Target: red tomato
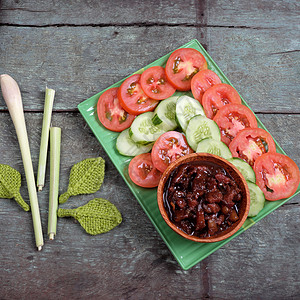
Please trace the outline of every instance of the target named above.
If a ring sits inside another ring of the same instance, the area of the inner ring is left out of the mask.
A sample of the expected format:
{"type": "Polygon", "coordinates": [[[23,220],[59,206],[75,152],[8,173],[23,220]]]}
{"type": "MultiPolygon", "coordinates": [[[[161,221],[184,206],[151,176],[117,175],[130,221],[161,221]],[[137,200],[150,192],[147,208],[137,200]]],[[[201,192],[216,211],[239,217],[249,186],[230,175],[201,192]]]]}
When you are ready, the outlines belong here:
{"type": "Polygon", "coordinates": [[[129,114],[122,108],[120,104],[117,96],[118,88],[111,88],[103,93],[99,98],[97,105],[97,111],[98,117],[103,126],[112,131],[120,132],[129,127],[134,120],[135,116],[129,114]]]}
{"type": "Polygon", "coordinates": [[[191,83],[191,90],[194,97],[196,99],[202,104],[202,98],[205,91],[214,85],[217,84],[221,83],[221,80],[216,73],[211,70],[207,69],[205,70],[200,71],[192,78],[191,83]]]}
{"type": "Polygon", "coordinates": [[[168,82],[165,74],[165,70],[163,67],[159,66],[155,66],[150,68],[149,68],[142,73],[140,81],[141,82],[141,86],[145,94],[149,97],[156,100],[162,100],[167,98],[171,96],[175,93],[176,89],[168,82]]]}
{"type": "Polygon", "coordinates": [[[158,186],[159,181],[161,177],[162,173],[153,166],[153,164],[150,153],[145,153],[137,156],[133,158],[130,162],[128,170],[131,179],[136,185],[147,188],[152,188],[158,186]]]}
{"type": "Polygon", "coordinates": [[[247,128],[257,128],[257,121],[255,116],[249,108],[244,105],[240,104],[228,104],[220,108],[217,113],[213,119],[218,125],[220,129],[221,135],[221,140],[228,146],[233,139],[237,134],[240,130],[247,128]]]}
{"type": "Polygon", "coordinates": [[[202,103],[206,116],[211,119],[215,116],[217,112],[221,107],[230,103],[241,104],[241,100],[239,95],[237,91],[231,86],[227,84],[221,83],[222,84],[217,84],[208,89],[204,94],[202,98],[202,103]]]}
{"type": "Polygon", "coordinates": [[[190,48],[181,48],[174,51],[170,56],[166,64],[165,70],[168,81],[179,91],[187,91],[191,89],[191,80],[193,76],[201,70],[207,69],[207,63],[203,55],[198,51],[194,49],[190,48]]]}
{"type": "Polygon", "coordinates": [[[229,145],[229,148],[233,156],[234,157],[238,157],[248,162],[252,166],[258,157],[267,152],[272,153],[276,152],[276,148],[275,143],[272,137],[266,130],[259,128],[245,128],[239,132],[229,145]]]}
{"type": "Polygon", "coordinates": [[[118,92],[118,97],[121,105],[125,110],[131,114],[136,115],[149,111],[151,111],[155,108],[158,103],[159,102],[148,97],[143,91],[141,87],[140,81],[141,75],[139,74],[135,74],[126,79],[121,85],[118,92]]]}
{"type": "Polygon", "coordinates": [[[183,134],[175,131],[168,131],[160,136],[156,141],[153,146],[151,154],[153,163],[156,168],[162,172],[174,161],[180,157],[194,152],[189,146],[185,137],[183,134]]]}
{"type": "Polygon", "coordinates": [[[299,169],[296,164],[292,159],[285,155],[278,153],[266,153],[257,158],[254,164],[254,169],[256,176],[256,183],[260,188],[263,192],[267,200],[273,201],[289,197],[293,195],[296,191],[299,185],[300,179],[300,174],[299,169]]]}

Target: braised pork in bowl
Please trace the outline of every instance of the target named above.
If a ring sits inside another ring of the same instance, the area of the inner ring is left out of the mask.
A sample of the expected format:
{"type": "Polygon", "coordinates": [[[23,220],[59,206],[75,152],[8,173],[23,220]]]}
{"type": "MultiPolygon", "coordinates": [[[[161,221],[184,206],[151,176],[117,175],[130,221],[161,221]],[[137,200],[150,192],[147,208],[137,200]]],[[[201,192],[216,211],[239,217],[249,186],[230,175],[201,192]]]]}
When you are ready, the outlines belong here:
{"type": "Polygon", "coordinates": [[[157,192],[157,197],[159,209],[162,216],[166,223],[176,232],[185,238],[198,242],[215,242],[223,240],[231,236],[240,229],[247,217],[250,205],[250,197],[248,187],[244,178],[237,168],[226,160],[218,156],[205,153],[194,153],[182,157],[175,161],[166,169],[161,178],[157,192]]]}

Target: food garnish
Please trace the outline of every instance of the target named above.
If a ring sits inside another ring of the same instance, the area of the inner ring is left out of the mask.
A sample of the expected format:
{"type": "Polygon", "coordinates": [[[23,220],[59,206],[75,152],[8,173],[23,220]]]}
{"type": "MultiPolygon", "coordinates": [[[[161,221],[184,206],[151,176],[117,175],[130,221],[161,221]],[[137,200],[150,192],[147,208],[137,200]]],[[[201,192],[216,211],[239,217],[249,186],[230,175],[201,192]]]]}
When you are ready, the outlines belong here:
{"type": "Polygon", "coordinates": [[[75,209],[58,209],[58,217],[73,217],[78,221],[88,234],[95,235],[108,232],[122,222],[122,218],[121,214],[115,205],[114,205],[107,200],[100,198],[96,198],[91,200],[86,204],[75,209]]]}
{"type": "Polygon", "coordinates": [[[44,108],[43,121],[41,138],[39,160],[37,178],[37,183],[38,191],[41,191],[44,186],[45,182],[45,176],[47,160],[48,145],[49,139],[49,134],[51,119],[53,105],[55,93],[55,90],[47,88],[46,87],[45,96],[45,101],[44,108]]]}
{"type": "Polygon", "coordinates": [[[59,185],[60,161],[61,136],[61,128],[57,127],[51,127],[50,130],[50,178],[49,201],[48,224],[48,235],[50,240],[53,240],[56,234],[57,216],[58,201],[59,185]]]}
{"type": "Polygon", "coordinates": [[[9,199],[14,198],[19,205],[26,211],[29,211],[30,209],[29,205],[25,202],[21,195],[19,191],[21,186],[21,174],[16,170],[8,165],[2,164],[0,164],[0,198],[2,198],[9,199]]]}
{"type": "Polygon", "coordinates": [[[38,199],[37,196],[36,186],[32,163],[30,150],[27,132],[24,115],[23,109],[23,105],[20,90],[15,80],[10,76],[5,74],[0,76],[1,88],[3,96],[9,111],[16,130],[21,152],[25,173],[26,177],[27,185],[29,196],[32,215],[33,225],[35,236],[36,246],[39,252],[41,250],[44,243],[41,222],[38,199]]]}
{"type": "Polygon", "coordinates": [[[104,178],[105,162],[103,158],[99,157],[97,158],[89,158],[75,164],[71,169],[68,188],[66,192],[59,196],[59,202],[60,204],[64,203],[68,200],[70,196],[73,196],[81,194],[87,194],[94,193],[99,190],[103,182],[104,178]]]}

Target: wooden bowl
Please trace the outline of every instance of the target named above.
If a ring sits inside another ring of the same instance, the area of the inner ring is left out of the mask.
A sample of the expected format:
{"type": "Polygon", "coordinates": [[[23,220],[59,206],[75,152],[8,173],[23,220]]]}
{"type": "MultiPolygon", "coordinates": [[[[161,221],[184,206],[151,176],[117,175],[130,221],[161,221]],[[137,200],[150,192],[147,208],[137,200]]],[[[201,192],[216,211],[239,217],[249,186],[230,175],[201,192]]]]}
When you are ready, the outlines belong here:
{"type": "Polygon", "coordinates": [[[197,242],[207,243],[216,242],[226,239],[231,236],[239,230],[247,218],[250,206],[250,196],[248,186],[245,179],[237,168],[226,160],[218,156],[206,153],[193,153],[180,158],[174,162],[167,168],[163,174],[158,186],[157,195],[157,199],[160,212],[163,218],[170,228],[183,237],[190,240],[197,242]],[[225,169],[228,174],[234,179],[238,186],[241,190],[242,198],[239,208],[239,220],[223,231],[212,236],[203,238],[187,234],[175,225],[169,218],[168,214],[164,205],[164,191],[165,185],[169,177],[175,168],[182,164],[189,163],[192,162],[210,162],[215,164],[225,169]]]}

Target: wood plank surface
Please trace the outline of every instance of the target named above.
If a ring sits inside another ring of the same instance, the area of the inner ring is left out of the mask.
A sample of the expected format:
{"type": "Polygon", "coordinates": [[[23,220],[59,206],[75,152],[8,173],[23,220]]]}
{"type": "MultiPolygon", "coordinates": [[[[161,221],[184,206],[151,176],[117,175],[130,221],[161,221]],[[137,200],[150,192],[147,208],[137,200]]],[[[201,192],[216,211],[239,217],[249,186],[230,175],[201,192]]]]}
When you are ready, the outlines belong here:
{"type": "Polygon", "coordinates": [[[223,28],[208,28],[208,50],[216,62],[228,76],[232,83],[255,112],[269,112],[300,113],[300,107],[299,96],[300,92],[299,77],[300,67],[297,62],[300,60],[300,51],[289,51],[295,47],[300,48],[299,35],[292,31],[288,34],[281,34],[281,29],[268,29],[261,31],[253,29],[236,29],[230,30],[223,28]]]}
{"type": "Polygon", "coordinates": [[[140,1],[134,0],[96,1],[98,0],[78,1],[72,1],[68,4],[58,1],[50,1],[42,0],[37,7],[35,2],[30,0],[20,1],[2,0],[1,11],[1,23],[15,25],[47,26],[58,25],[74,25],[81,26],[90,24],[102,26],[108,26],[112,24],[127,26],[135,25],[148,26],[157,24],[173,26],[198,26],[203,24],[207,26],[226,27],[249,27],[261,29],[270,28],[283,28],[298,29],[300,8],[299,1],[295,0],[273,1],[265,1],[255,0],[250,3],[246,0],[233,1],[229,0],[212,0],[208,1],[200,0],[179,1],[163,0],[165,1],[149,0],[144,6],[140,1]]]}
{"type": "MultiPolygon", "coordinates": [[[[1,30],[2,36],[2,63],[0,67],[0,73],[9,73],[21,82],[25,110],[43,110],[43,93],[46,85],[53,88],[57,91],[54,110],[76,110],[76,106],[84,100],[196,37],[205,45],[204,31],[185,27],[180,28],[166,27],[136,27],[132,28],[114,27],[101,28],[85,27],[49,28],[24,28],[3,26],[1,30]],[[184,36],[183,40],[179,44],[177,35],[184,36]],[[161,43],[168,35],[168,44],[161,43]],[[55,49],[61,49],[58,55],[55,49]],[[154,35],[156,40],[150,40],[154,35]]],[[[280,29],[259,31],[252,29],[241,29],[207,28],[208,49],[209,53],[254,111],[261,112],[277,112],[300,113],[300,105],[299,66],[300,52],[280,52],[281,45],[291,45],[300,41],[293,33],[286,35],[280,35],[280,29]]],[[[0,110],[6,109],[5,103],[0,101],[0,110]]]]}
{"type": "MultiPolygon", "coordinates": [[[[105,299],[161,299],[174,296],[174,290],[180,281],[180,291],[175,292],[178,298],[199,299],[209,295],[222,298],[223,290],[227,291],[226,298],[235,299],[252,294],[260,298],[267,293],[271,283],[275,282],[279,285],[269,294],[271,299],[282,287],[287,296],[295,295],[299,282],[293,279],[299,268],[299,262],[291,258],[298,255],[299,238],[297,228],[300,205],[300,196],[295,197],[291,202],[284,205],[254,226],[188,271],[181,270],[149,220],[131,193],[84,121],[77,113],[54,113],[53,118],[54,125],[62,127],[62,153],[61,162],[60,193],[66,191],[70,169],[73,164],[85,158],[101,155],[106,161],[106,175],[103,187],[94,195],[85,195],[73,197],[61,208],[75,208],[96,197],[104,197],[116,205],[122,213],[124,219],[122,224],[109,233],[94,237],[87,235],[78,223],[68,218],[58,219],[57,238],[51,242],[47,240],[42,252],[37,253],[33,246],[31,215],[21,210],[13,200],[1,199],[0,237],[1,241],[0,262],[2,268],[0,293],[3,299],[17,298],[22,294],[38,298],[47,293],[47,299],[56,299],[65,295],[79,299],[91,295],[95,297],[103,295],[105,299]],[[285,281],[277,278],[284,267],[285,281]],[[30,278],[30,286],[23,281],[26,277],[30,278]],[[237,285],[243,292],[236,296],[237,285]],[[272,256],[267,255],[272,248],[272,256]],[[50,294],[55,287],[55,294],[50,294]],[[269,281],[264,281],[266,275],[269,281]],[[250,277],[253,282],[249,283],[250,277]]],[[[0,140],[5,142],[5,148],[10,149],[1,156],[0,163],[8,163],[19,171],[24,174],[17,141],[14,137],[14,129],[7,114],[1,112],[0,125],[0,140]]],[[[26,117],[34,167],[36,171],[38,162],[39,136],[37,128],[42,128],[42,113],[26,113],[26,117]]],[[[284,115],[258,115],[268,128],[274,128],[276,132],[275,137],[283,136],[286,131],[285,125],[299,123],[299,116],[290,115],[287,122],[284,115]]],[[[299,145],[290,142],[297,139],[299,133],[292,131],[290,136],[281,141],[281,146],[300,165],[299,145]]],[[[45,189],[39,193],[39,199],[44,232],[47,227],[49,173],[47,175],[45,189]]],[[[23,174],[21,194],[28,203],[28,198],[23,174]]]]}
{"type": "Polygon", "coordinates": [[[82,26],[87,24],[98,25],[109,25],[113,24],[125,26],[130,24],[143,25],[154,23],[171,24],[175,25],[196,24],[196,10],[199,6],[201,1],[189,0],[184,2],[168,0],[164,1],[150,0],[144,4],[137,0],[129,0],[99,1],[95,0],[79,1],[71,1],[67,4],[60,1],[39,1],[38,8],[34,1],[27,0],[16,3],[13,1],[4,1],[1,8],[2,14],[1,23],[17,25],[50,26],[53,25],[73,25],[82,26]]]}
{"type": "MultiPolygon", "coordinates": [[[[300,294],[299,274],[300,270],[299,223],[300,199],[298,195],[205,259],[187,271],[182,270],[101,146],[77,109],[77,104],[194,38],[198,39],[289,156],[300,166],[300,136],[299,33],[299,0],[276,1],[216,0],[163,1],[153,0],[145,1],[65,1],[1,0],[0,5],[0,74],[7,73],[16,79],[21,89],[34,169],[37,171],[45,86],[56,89],[52,124],[62,128],[62,144],[60,193],[67,190],[70,167],[85,158],[101,156],[106,160],[106,175],[101,189],[93,195],[82,195],[70,198],[61,208],[75,208],[96,197],[102,197],[114,203],[123,215],[123,222],[109,233],[90,237],[72,218],[59,218],[58,223],[57,238],[51,242],[46,239],[43,252],[36,252],[34,241],[31,214],[22,210],[13,200],[0,199],[0,299],[214,299],[298,299],[300,294]]],[[[14,127],[1,94],[0,99],[0,163],[9,164],[22,174],[21,195],[29,203],[22,161],[14,127]]],[[[38,194],[45,239],[47,229],[49,178],[48,170],[45,189],[38,194]]]]}
{"type": "Polygon", "coordinates": [[[246,0],[232,1],[213,0],[211,1],[206,1],[209,22],[208,25],[219,27],[227,27],[236,28],[240,27],[245,28],[263,29],[270,28],[275,28],[282,29],[282,34],[286,34],[288,30],[299,30],[299,20],[300,6],[299,1],[295,0],[273,1],[265,1],[255,0],[250,2],[246,0]]]}
{"type": "MultiPolygon", "coordinates": [[[[13,76],[20,81],[24,73],[28,74],[22,81],[25,85],[20,87],[24,94],[24,109],[43,110],[42,94],[46,84],[57,91],[54,109],[63,110],[77,110],[76,107],[80,102],[136,71],[155,60],[180,46],[174,33],[184,36],[184,43],[190,41],[197,33],[196,29],[159,27],[144,28],[140,27],[129,28],[115,27],[104,28],[84,27],[76,27],[75,31],[72,27],[53,28],[19,28],[2,26],[3,51],[5,63],[1,64],[0,69],[2,74],[14,70],[13,76]],[[161,42],[165,36],[169,36],[167,45],[161,42]],[[12,52],[8,56],[5,47],[9,47],[12,52]],[[156,36],[155,40],[149,43],[150,38],[156,36]],[[61,49],[58,55],[56,49],[61,49]]],[[[2,100],[0,107],[4,108],[2,100]]]]}

